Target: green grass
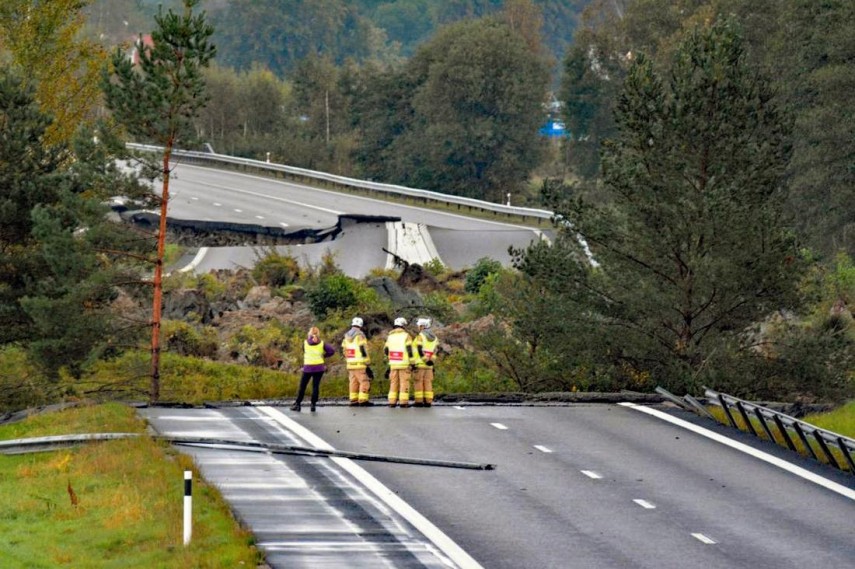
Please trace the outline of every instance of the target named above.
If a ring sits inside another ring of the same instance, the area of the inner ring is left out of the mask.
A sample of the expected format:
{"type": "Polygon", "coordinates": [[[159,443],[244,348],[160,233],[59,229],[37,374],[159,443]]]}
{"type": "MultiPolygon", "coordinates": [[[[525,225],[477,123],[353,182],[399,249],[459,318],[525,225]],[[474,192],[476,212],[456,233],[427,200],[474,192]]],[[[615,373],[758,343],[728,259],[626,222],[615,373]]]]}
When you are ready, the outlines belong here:
{"type": "Polygon", "coordinates": [[[808,416],[803,420],[816,426],[851,438],[855,438],[855,400],[831,412],[822,414],[808,416]]]}
{"type": "MultiPolygon", "coordinates": [[[[183,470],[195,470],[190,459],[146,437],[137,439],[88,444],[72,449],[13,456],[0,456],[0,556],[4,569],[27,568],[86,567],[92,569],[138,567],[179,568],[256,567],[260,555],[252,545],[252,536],[237,525],[217,491],[195,477],[193,540],[187,548],[183,547],[183,470]],[[69,485],[77,499],[76,506],[72,502],[69,485]]],[[[142,432],[145,427],[130,408],[118,404],[79,407],[56,413],[33,416],[18,424],[0,427],[0,439],[100,431],[123,431],[142,432]]]]}

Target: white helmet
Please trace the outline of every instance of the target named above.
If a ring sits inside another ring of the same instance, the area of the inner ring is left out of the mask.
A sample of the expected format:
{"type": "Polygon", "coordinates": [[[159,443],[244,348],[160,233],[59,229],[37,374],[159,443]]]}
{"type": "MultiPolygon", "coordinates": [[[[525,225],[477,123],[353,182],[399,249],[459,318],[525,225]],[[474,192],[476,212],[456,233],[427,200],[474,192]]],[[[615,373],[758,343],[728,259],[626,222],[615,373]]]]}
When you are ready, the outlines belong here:
{"type": "Polygon", "coordinates": [[[404,317],[399,317],[394,320],[394,326],[399,326],[403,327],[403,326],[407,325],[407,321],[404,317]]]}
{"type": "Polygon", "coordinates": [[[417,326],[422,327],[429,327],[431,326],[431,322],[430,318],[419,318],[417,321],[417,326]]]}
{"type": "Polygon", "coordinates": [[[363,319],[359,317],[354,317],[352,320],[352,326],[359,327],[361,328],[363,325],[363,319]]]}

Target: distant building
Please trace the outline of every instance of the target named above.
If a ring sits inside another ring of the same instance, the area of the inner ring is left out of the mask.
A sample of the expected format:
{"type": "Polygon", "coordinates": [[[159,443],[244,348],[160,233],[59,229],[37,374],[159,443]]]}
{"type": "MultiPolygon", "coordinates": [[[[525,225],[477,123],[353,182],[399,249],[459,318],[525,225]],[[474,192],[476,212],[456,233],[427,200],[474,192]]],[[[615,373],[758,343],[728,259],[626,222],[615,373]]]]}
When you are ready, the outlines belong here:
{"type": "Polygon", "coordinates": [[[128,57],[133,65],[139,65],[140,61],[140,52],[145,47],[152,48],[154,45],[152,37],[149,33],[135,37],[132,43],[132,46],[128,53],[128,57]]]}

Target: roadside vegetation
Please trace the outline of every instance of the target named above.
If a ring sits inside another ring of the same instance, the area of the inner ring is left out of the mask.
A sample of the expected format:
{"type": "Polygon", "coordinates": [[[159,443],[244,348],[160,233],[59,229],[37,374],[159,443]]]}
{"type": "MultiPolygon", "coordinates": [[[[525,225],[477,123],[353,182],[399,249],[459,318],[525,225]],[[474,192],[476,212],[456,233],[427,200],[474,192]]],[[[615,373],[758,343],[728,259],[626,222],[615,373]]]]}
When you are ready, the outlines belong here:
{"type": "Polygon", "coordinates": [[[105,568],[115,567],[210,568],[256,567],[260,558],[252,543],[252,537],[238,526],[216,489],[194,475],[194,518],[193,539],[188,547],[183,546],[183,470],[195,470],[190,459],[166,445],[155,442],[144,435],[145,426],[131,408],[114,403],[94,406],[90,405],[32,416],[19,423],[0,426],[0,440],[74,433],[114,432],[134,432],[144,434],[138,438],[90,444],[64,450],[8,456],[0,454],[0,546],[4,568],[37,568],[72,567],[105,568]]]}

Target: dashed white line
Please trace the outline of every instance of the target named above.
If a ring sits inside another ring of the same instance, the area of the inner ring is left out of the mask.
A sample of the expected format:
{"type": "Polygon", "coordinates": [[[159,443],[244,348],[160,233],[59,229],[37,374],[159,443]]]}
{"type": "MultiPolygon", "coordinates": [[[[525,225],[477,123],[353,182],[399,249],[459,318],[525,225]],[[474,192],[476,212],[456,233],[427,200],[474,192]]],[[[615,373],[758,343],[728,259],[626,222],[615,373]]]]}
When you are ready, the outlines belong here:
{"type": "Polygon", "coordinates": [[[218,202],[214,202],[213,205],[217,207],[221,207],[222,205],[222,204],[218,202]]]}
{"type": "Polygon", "coordinates": [[[462,406],[454,406],[455,409],[461,410],[465,410],[466,408],[462,406]]]}
{"type": "Polygon", "coordinates": [[[198,201],[199,198],[197,197],[191,197],[191,200],[196,201],[198,201]]]}
{"type": "Polygon", "coordinates": [[[497,429],[502,430],[506,430],[509,428],[508,427],[500,423],[490,423],[491,425],[497,429]]]}
{"type": "Polygon", "coordinates": [[[534,445],[534,448],[544,453],[552,453],[553,451],[547,447],[542,445],[534,445]]]}
{"type": "Polygon", "coordinates": [[[290,225],[284,222],[280,222],[280,225],[284,227],[288,227],[290,225]]]}
{"type": "Polygon", "coordinates": [[[633,502],[645,509],[656,509],[655,505],[645,500],[641,499],[634,499],[633,502]]]}
{"type": "Polygon", "coordinates": [[[592,479],[601,479],[602,477],[601,475],[596,472],[588,470],[582,470],[581,473],[588,477],[592,479]]]}
{"type": "Polygon", "coordinates": [[[235,209],[233,210],[237,213],[242,213],[242,210],[240,209],[235,209]]]}
{"type": "Polygon", "coordinates": [[[263,220],[265,216],[257,215],[255,217],[260,220],[263,220]]]}
{"type": "Polygon", "coordinates": [[[692,533],[691,535],[703,543],[708,544],[716,544],[717,542],[705,535],[701,533],[692,533]]]}

